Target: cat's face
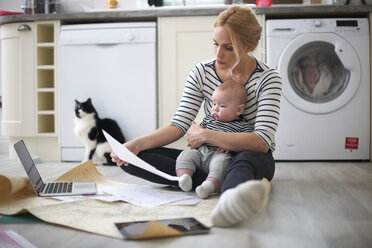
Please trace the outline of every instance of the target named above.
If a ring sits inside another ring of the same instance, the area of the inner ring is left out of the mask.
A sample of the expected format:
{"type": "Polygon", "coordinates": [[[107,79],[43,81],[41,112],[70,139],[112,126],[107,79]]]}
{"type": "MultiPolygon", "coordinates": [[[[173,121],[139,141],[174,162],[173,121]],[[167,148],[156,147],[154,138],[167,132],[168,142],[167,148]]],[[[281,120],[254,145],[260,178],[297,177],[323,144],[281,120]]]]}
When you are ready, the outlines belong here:
{"type": "Polygon", "coordinates": [[[90,98],[89,98],[84,102],[80,102],[76,100],[75,101],[75,113],[76,117],[81,118],[88,114],[95,113],[95,110],[93,106],[90,98]]]}

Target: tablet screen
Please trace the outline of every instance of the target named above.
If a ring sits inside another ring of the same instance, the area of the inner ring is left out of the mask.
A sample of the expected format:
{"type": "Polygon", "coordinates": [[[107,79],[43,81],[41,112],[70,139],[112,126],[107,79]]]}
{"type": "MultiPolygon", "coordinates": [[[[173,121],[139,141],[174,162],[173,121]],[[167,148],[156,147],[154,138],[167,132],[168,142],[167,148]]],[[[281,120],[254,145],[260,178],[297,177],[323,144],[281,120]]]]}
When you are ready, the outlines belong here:
{"type": "Polygon", "coordinates": [[[155,220],[147,221],[132,222],[122,223],[115,223],[116,226],[124,237],[124,238],[129,239],[142,239],[155,238],[186,235],[195,234],[209,233],[210,229],[198,221],[194,218],[180,218],[176,219],[155,220]]]}

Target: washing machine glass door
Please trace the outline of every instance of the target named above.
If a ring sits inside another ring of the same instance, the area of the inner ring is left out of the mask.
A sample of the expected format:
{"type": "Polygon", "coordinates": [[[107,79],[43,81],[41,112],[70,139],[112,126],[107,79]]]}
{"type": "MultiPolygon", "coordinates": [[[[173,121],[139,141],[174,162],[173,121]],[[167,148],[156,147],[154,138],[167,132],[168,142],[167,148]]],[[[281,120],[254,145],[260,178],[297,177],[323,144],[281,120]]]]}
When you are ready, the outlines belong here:
{"type": "Polygon", "coordinates": [[[328,113],[336,110],[348,103],[358,89],[360,83],[361,71],[360,61],[353,47],[344,39],[338,35],[331,33],[311,33],[300,35],[290,41],[281,53],[278,64],[278,70],[283,79],[283,95],[293,106],[306,112],[318,114],[328,113]]]}

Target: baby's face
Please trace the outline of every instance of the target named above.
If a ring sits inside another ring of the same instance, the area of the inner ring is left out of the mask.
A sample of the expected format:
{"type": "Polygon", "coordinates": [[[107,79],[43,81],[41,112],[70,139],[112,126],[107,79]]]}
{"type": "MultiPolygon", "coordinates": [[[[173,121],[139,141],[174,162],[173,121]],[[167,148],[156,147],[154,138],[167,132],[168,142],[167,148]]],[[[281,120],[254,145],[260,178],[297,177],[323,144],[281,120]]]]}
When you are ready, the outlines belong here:
{"type": "Polygon", "coordinates": [[[228,91],[222,91],[218,89],[216,89],[213,94],[212,96],[212,100],[213,104],[211,110],[211,115],[216,119],[223,122],[229,122],[234,120],[238,118],[240,114],[239,112],[238,114],[238,108],[239,104],[236,98],[233,97],[235,96],[228,91]]]}

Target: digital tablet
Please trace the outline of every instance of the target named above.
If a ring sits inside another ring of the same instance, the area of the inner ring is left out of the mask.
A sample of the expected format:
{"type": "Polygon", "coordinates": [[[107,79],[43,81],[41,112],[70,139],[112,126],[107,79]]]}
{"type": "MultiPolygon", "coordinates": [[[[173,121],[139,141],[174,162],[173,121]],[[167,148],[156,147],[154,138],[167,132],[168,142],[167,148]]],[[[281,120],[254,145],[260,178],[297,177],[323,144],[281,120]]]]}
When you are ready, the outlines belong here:
{"type": "Polygon", "coordinates": [[[211,228],[209,228],[194,218],[179,218],[175,219],[154,220],[146,221],[129,222],[121,223],[115,223],[116,226],[121,233],[125,239],[145,239],[166,237],[187,235],[198,234],[204,234],[209,232],[211,228]]]}

